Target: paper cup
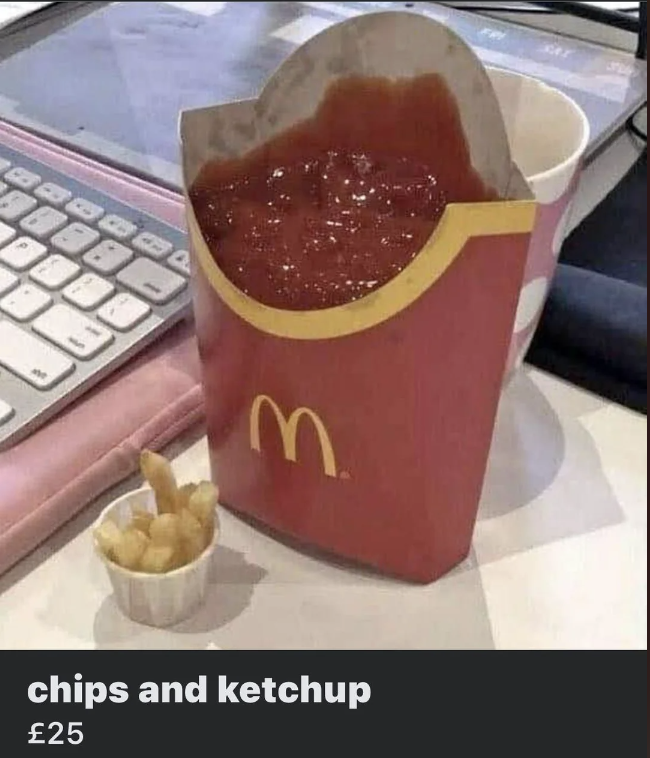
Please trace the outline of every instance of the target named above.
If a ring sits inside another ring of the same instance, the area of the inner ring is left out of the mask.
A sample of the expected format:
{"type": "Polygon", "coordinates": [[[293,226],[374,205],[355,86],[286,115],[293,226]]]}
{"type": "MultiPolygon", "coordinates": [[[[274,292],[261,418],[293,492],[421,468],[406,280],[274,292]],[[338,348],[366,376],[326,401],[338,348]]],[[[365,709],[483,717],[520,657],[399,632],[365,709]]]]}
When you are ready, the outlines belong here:
{"type": "Polygon", "coordinates": [[[496,93],[504,119],[513,159],[523,173],[539,204],[531,240],[506,371],[506,379],[521,365],[535,332],[556,266],[561,247],[566,235],[584,152],[589,140],[589,124],[584,112],[570,97],[536,79],[499,69],[487,69],[496,93]]]}
{"type": "MultiPolygon", "coordinates": [[[[215,528],[212,543],[192,562],[166,574],[149,574],[128,570],[119,566],[106,557],[94,538],[95,551],[106,567],[118,606],[127,617],[139,623],[156,627],[166,627],[187,619],[195,613],[203,603],[208,583],[209,569],[218,537],[218,529],[215,528]]],[[[144,488],[126,494],[109,505],[101,514],[95,525],[99,525],[106,520],[113,520],[120,528],[128,523],[134,506],[146,509],[154,514],[156,510],[154,495],[150,489],[144,488]]]]}

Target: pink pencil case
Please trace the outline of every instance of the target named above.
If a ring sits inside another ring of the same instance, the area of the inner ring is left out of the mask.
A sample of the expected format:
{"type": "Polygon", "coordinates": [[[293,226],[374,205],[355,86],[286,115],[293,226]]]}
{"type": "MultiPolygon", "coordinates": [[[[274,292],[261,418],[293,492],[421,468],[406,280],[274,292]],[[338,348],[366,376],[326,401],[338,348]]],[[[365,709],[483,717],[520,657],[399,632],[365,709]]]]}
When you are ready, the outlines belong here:
{"type": "MultiPolygon", "coordinates": [[[[144,448],[159,449],[203,418],[203,401],[198,354],[191,324],[187,323],[177,327],[26,440],[0,454],[0,573],[4,572],[103,492],[136,471],[140,451],[144,448]]],[[[177,226],[183,226],[183,202],[181,196],[149,184],[47,142],[13,126],[0,122],[0,142],[161,219],[177,226]]]]}

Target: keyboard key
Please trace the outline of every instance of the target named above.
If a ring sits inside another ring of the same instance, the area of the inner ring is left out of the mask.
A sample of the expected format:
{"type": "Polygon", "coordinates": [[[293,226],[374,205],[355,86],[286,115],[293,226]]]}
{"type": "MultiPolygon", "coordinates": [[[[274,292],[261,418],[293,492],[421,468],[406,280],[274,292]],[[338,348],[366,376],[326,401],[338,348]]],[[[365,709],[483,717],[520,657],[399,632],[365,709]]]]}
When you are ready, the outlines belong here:
{"type": "Polygon", "coordinates": [[[43,314],[33,323],[32,327],[35,332],[48,339],[77,358],[87,360],[92,358],[113,342],[114,338],[113,334],[103,327],[74,309],[62,304],[57,304],[43,314]]]}
{"type": "Polygon", "coordinates": [[[39,199],[55,207],[61,207],[72,198],[72,193],[66,189],[54,183],[47,182],[42,184],[34,191],[34,195],[39,199]]]}
{"type": "Polygon", "coordinates": [[[11,222],[16,221],[20,218],[28,213],[37,206],[37,201],[32,197],[18,190],[13,190],[0,197],[0,220],[11,222]]]}
{"type": "Polygon", "coordinates": [[[102,231],[120,240],[125,240],[130,238],[136,233],[137,229],[136,225],[114,214],[108,214],[99,221],[98,226],[102,231]]]}
{"type": "Polygon", "coordinates": [[[36,286],[29,284],[24,284],[11,292],[0,301],[0,309],[13,318],[19,321],[26,321],[35,317],[51,304],[52,298],[45,292],[36,286]]]}
{"type": "Polygon", "coordinates": [[[68,217],[60,211],[48,206],[43,206],[38,208],[23,218],[20,222],[20,226],[24,231],[29,233],[39,239],[45,239],[55,232],[61,229],[68,221],[68,217]]]}
{"type": "Polygon", "coordinates": [[[120,293],[104,305],[97,313],[97,317],[106,324],[120,331],[127,331],[131,329],[143,320],[151,311],[150,306],[137,298],[127,293],[120,293]]]}
{"type": "Polygon", "coordinates": [[[82,198],[76,198],[65,206],[65,210],[71,215],[79,219],[88,223],[92,223],[101,218],[104,214],[104,208],[82,198]]]}
{"type": "Polygon", "coordinates": [[[8,185],[3,182],[0,181],[0,195],[4,194],[8,189],[8,185]]]}
{"type": "Polygon", "coordinates": [[[19,281],[17,277],[13,274],[2,267],[0,267],[0,296],[5,294],[15,287],[19,281]]]}
{"type": "Polygon", "coordinates": [[[14,409],[7,403],[0,399],[0,425],[4,424],[12,418],[14,414],[14,409]]]}
{"type": "Polygon", "coordinates": [[[1,222],[0,223],[0,246],[4,245],[11,241],[15,237],[16,233],[13,228],[1,222]]]}
{"type": "Polygon", "coordinates": [[[190,276],[190,256],[188,250],[177,250],[168,258],[166,262],[168,266],[184,276],[190,276]]]}
{"type": "Polygon", "coordinates": [[[3,174],[6,170],[10,168],[11,164],[11,162],[3,158],[0,158],[0,174],[3,174]]]}
{"type": "Polygon", "coordinates": [[[8,245],[0,250],[0,261],[6,264],[17,271],[24,271],[44,258],[47,254],[47,248],[41,243],[28,237],[23,236],[16,239],[8,245]]]}
{"type": "Polygon", "coordinates": [[[56,290],[68,284],[77,277],[81,270],[80,266],[61,255],[55,254],[50,256],[34,267],[29,274],[30,278],[34,281],[50,290],[56,290]]]}
{"type": "Polygon", "coordinates": [[[104,240],[84,255],[83,262],[90,268],[99,273],[107,275],[112,275],[133,259],[134,255],[132,250],[118,242],[111,240],[104,240]]]}
{"type": "Polygon", "coordinates": [[[148,232],[142,232],[135,237],[131,242],[132,246],[137,250],[145,254],[154,259],[159,260],[163,258],[173,250],[173,245],[169,242],[155,235],[148,232]]]}
{"type": "Polygon", "coordinates": [[[61,252],[68,255],[76,256],[84,252],[99,240],[100,234],[95,230],[90,228],[79,222],[73,222],[53,236],[50,241],[53,246],[61,252]]]}
{"type": "Polygon", "coordinates": [[[166,268],[146,258],[141,258],[134,261],[117,274],[118,282],[151,302],[158,304],[163,304],[167,302],[184,289],[187,284],[185,279],[166,268]]]}
{"type": "Polygon", "coordinates": [[[52,387],[74,371],[74,363],[66,357],[29,333],[7,321],[0,321],[0,365],[12,372],[38,389],[46,390],[52,387]]]}
{"type": "Polygon", "coordinates": [[[97,307],[115,292],[115,288],[112,283],[94,274],[85,274],[68,286],[63,292],[63,297],[73,304],[85,310],[93,309],[97,307]]]}
{"type": "Polygon", "coordinates": [[[13,167],[4,173],[3,179],[6,183],[23,190],[29,191],[38,186],[41,182],[41,176],[20,167],[13,167]]]}

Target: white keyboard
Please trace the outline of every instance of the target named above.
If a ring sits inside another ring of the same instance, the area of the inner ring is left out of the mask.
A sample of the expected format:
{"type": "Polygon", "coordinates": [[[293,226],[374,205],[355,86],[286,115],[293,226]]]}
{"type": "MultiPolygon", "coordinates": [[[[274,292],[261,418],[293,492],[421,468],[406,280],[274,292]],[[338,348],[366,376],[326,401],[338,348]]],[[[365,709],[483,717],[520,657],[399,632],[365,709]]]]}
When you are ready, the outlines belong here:
{"type": "Polygon", "coordinates": [[[17,443],[191,312],[189,286],[190,266],[184,233],[117,200],[0,144],[0,451],[17,443]]]}

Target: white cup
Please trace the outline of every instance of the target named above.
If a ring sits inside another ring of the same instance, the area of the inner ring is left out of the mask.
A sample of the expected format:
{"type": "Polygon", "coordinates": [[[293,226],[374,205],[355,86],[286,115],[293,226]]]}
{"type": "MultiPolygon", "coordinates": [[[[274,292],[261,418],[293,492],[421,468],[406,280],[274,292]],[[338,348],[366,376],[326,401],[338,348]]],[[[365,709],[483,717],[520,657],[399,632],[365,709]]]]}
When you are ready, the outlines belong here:
{"type": "Polygon", "coordinates": [[[584,153],[589,141],[589,123],[583,111],[570,97],[534,78],[495,68],[488,68],[488,73],[496,93],[503,116],[513,159],[525,177],[539,204],[535,225],[533,229],[506,372],[507,377],[521,365],[535,332],[556,266],[561,247],[566,235],[584,153]]]}
{"type": "MultiPolygon", "coordinates": [[[[175,570],[161,574],[151,574],[128,570],[116,564],[105,555],[94,538],[95,551],[106,567],[118,606],[127,617],[139,623],[156,627],[167,627],[189,618],[200,608],[204,601],[209,579],[209,570],[218,537],[218,528],[215,522],[214,534],[210,544],[194,561],[175,570]]],[[[126,494],[112,503],[102,512],[94,526],[98,526],[106,520],[112,520],[120,527],[126,526],[130,521],[133,506],[146,509],[156,514],[155,496],[150,488],[144,488],[126,494]]]]}

